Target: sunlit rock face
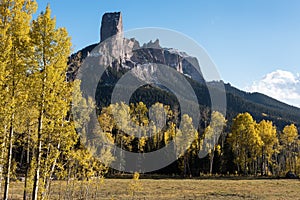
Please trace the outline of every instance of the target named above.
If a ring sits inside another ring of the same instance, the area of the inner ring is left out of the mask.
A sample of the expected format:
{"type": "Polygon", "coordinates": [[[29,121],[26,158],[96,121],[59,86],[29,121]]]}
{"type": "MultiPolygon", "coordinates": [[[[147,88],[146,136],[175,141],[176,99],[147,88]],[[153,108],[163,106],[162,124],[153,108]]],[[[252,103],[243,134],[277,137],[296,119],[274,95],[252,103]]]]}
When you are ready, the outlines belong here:
{"type": "Polygon", "coordinates": [[[124,37],[123,28],[122,16],[121,12],[114,12],[110,13],[105,13],[102,17],[100,33],[101,38],[100,43],[93,45],[82,50],[71,56],[72,62],[70,59],[68,76],[70,80],[73,80],[76,75],[82,61],[87,57],[91,56],[99,59],[98,64],[107,67],[111,67],[119,71],[121,68],[126,69],[131,69],[135,68],[134,71],[136,76],[141,79],[149,80],[157,68],[157,66],[154,67],[150,64],[158,64],[168,66],[174,69],[180,73],[199,82],[205,82],[203,78],[197,58],[190,56],[187,54],[176,49],[162,47],[159,40],[151,41],[142,45],[134,38],[129,39],[124,37]],[[80,62],[74,62],[74,60],[80,53],[80,62]]]}

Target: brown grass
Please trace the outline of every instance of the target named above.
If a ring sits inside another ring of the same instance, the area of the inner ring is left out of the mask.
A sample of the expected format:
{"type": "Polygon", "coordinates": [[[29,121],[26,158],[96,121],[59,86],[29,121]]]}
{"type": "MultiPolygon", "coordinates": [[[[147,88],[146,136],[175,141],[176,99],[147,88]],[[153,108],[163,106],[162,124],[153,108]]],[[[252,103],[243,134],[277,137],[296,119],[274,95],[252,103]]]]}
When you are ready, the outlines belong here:
{"type": "MultiPolygon", "coordinates": [[[[102,200],[109,199],[152,199],[150,200],[162,199],[229,199],[300,199],[300,180],[278,180],[274,179],[248,180],[199,180],[195,179],[191,180],[187,179],[182,180],[178,179],[163,179],[159,180],[149,179],[140,179],[141,190],[135,193],[132,197],[129,192],[129,187],[133,180],[127,179],[105,179],[103,185],[97,181],[87,182],[73,182],[67,187],[65,182],[57,181],[53,182],[50,199],[98,199],[102,200]]],[[[11,190],[11,199],[22,199],[22,189],[23,183],[17,182],[13,182],[11,190]]]]}

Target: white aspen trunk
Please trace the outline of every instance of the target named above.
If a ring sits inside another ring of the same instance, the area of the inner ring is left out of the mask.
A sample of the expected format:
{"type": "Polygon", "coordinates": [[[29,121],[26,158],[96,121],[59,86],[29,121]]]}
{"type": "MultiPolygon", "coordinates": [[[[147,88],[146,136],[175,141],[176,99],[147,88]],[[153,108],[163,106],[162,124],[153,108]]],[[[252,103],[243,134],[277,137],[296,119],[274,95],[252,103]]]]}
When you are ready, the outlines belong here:
{"type": "Polygon", "coordinates": [[[12,158],[12,149],[13,143],[12,145],[14,130],[13,123],[12,123],[14,119],[14,114],[12,114],[11,118],[11,122],[10,126],[8,142],[9,144],[9,148],[7,158],[7,162],[6,173],[7,173],[5,178],[4,193],[4,200],[8,200],[9,191],[10,181],[11,166],[12,158]]]}

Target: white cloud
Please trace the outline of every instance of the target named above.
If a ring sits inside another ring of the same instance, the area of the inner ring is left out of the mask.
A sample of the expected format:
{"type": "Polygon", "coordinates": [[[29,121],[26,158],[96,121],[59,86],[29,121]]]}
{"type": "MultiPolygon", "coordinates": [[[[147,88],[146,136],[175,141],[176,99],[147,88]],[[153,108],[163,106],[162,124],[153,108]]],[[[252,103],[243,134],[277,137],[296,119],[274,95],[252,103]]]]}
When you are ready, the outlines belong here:
{"type": "Polygon", "coordinates": [[[247,91],[252,92],[259,92],[265,94],[278,100],[295,106],[300,107],[300,74],[294,74],[288,71],[278,70],[275,71],[270,73],[263,77],[261,80],[253,82],[251,86],[247,87],[246,88],[247,91]]]}

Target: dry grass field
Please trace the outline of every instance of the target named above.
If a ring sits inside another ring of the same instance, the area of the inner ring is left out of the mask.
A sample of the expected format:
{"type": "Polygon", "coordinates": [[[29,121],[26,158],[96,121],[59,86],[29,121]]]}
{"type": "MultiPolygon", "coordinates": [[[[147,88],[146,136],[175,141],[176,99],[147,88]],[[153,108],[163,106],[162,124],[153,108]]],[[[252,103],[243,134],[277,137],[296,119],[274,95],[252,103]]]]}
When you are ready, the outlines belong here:
{"type": "MultiPolygon", "coordinates": [[[[272,200],[279,199],[300,199],[300,180],[267,179],[249,180],[225,180],[221,179],[217,180],[203,179],[186,179],[182,180],[178,179],[162,179],[158,180],[152,179],[141,179],[135,182],[129,179],[105,179],[103,183],[95,182],[74,182],[66,186],[66,183],[57,181],[53,183],[50,199],[97,199],[101,200],[122,199],[144,199],[148,200],[165,199],[192,199],[190,200],[199,199],[268,199],[272,200]]],[[[22,182],[12,182],[11,199],[22,199],[22,182]]]]}

